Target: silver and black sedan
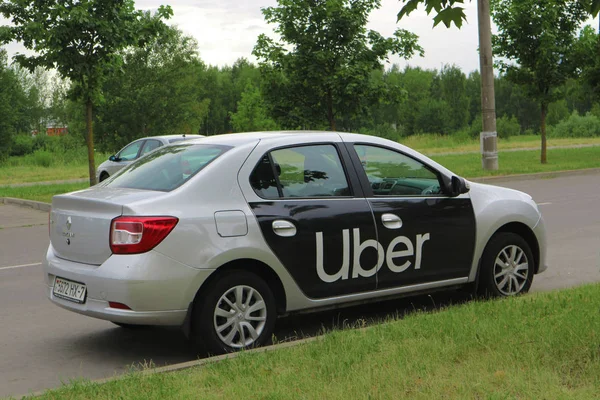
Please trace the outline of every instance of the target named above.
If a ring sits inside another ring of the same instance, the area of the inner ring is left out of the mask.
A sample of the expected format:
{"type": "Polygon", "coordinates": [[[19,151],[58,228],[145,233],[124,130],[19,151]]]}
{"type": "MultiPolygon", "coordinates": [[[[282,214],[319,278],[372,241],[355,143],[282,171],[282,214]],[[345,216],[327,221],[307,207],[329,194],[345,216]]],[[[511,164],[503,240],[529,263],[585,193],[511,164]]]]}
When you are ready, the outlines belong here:
{"type": "Polygon", "coordinates": [[[165,145],[191,139],[195,139],[205,137],[202,135],[165,135],[161,136],[156,136],[141,138],[130,143],[114,155],[111,155],[108,160],[99,165],[96,171],[96,177],[98,182],[104,181],[124,167],[146,154],[156,149],[165,145]]]}
{"type": "Polygon", "coordinates": [[[49,300],[68,310],[123,325],[166,325],[183,327],[195,345],[216,354],[268,343],[277,316],[442,289],[452,289],[468,286],[487,296],[514,296],[528,291],[536,274],[546,270],[546,232],[538,206],[529,195],[515,190],[468,182],[432,160],[398,143],[370,136],[329,132],[275,132],[221,135],[164,146],[125,167],[113,177],[92,188],[54,197],[50,214],[50,243],[44,265],[49,300]]]}

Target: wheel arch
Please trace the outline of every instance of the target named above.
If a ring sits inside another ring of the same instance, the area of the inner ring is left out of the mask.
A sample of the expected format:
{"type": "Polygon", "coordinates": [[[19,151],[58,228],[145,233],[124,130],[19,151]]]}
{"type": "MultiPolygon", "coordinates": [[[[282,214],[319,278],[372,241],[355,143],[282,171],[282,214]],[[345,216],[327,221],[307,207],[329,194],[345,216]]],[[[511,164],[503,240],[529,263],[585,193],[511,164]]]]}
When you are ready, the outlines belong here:
{"type": "Polygon", "coordinates": [[[243,270],[253,273],[265,281],[272,291],[275,298],[277,315],[285,314],[287,307],[287,301],[283,283],[274,270],[264,262],[249,258],[232,260],[226,263],[217,268],[200,286],[196,293],[194,303],[197,298],[201,298],[205,288],[208,287],[226,273],[233,270],[243,270]]]}
{"type": "Polygon", "coordinates": [[[511,222],[502,226],[497,230],[494,233],[490,238],[498,233],[503,232],[513,233],[519,235],[526,241],[530,248],[534,258],[534,273],[537,274],[539,269],[540,263],[540,249],[538,241],[532,229],[525,224],[520,222],[511,222]]]}

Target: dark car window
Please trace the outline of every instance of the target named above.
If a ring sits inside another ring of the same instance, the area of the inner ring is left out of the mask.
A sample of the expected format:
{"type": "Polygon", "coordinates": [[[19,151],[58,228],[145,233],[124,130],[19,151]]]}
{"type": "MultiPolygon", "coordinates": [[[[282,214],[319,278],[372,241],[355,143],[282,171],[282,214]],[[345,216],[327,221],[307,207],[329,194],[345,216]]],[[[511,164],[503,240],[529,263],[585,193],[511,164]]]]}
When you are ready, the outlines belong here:
{"type": "Polygon", "coordinates": [[[110,187],[141,189],[146,190],[170,191],[180,186],[230,148],[230,146],[179,144],[164,147],[133,163],[128,166],[112,179],[100,184],[110,187]]]}
{"type": "Polygon", "coordinates": [[[118,161],[130,161],[136,159],[140,149],[145,141],[141,140],[130,144],[120,151],[117,156],[120,160],[118,161]]]}
{"type": "Polygon", "coordinates": [[[273,166],[268,155],[265,155],[255,168],[250,177],[250,182],[252,187],[259,196],[268,199],[274,199],[279,198],[279,194],[273,166]]]}
{"type": "Polygon", "coordinates": [[[142,149],[140,156],[142,156],[162,146],[162,143],[158,140],[152,139],[148,139],[150,140],[147,140],[142,149]]]}
{"type": "Polygon", "coordinates": [[[286,148],[273,151],[269,154],[274,164],[271,164],[268,154],[261,160],[253,172],[250,179],[252,186],[259,196],[272,199],[281,196],[287,198],[349,196],[350,192],[349,185],[340,158],[336,149],[333,145],[312,145],[286,148]],[[282,193],[278,193],[277,182],[280,186],[282,193]],[[275,178],[274,172],[278,175],[275,178]]]}
{"type": "Polygon", "coordinates": [[[374,195],[379,196],[419,196],[440,195],[442,192],[438,177],[434,172],[422,163],[406,155],[389,149],[361,144],[354,146],[369,181],[374,195]]]}

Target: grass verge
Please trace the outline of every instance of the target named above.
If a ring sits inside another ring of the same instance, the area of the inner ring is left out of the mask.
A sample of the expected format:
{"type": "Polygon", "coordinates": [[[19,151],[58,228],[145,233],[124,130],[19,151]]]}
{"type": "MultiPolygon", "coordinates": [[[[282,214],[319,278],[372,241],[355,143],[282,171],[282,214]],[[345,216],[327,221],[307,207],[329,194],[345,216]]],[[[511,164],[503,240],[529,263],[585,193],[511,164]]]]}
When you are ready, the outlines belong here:
{"type": "Polygon", "coordinates": [[[475,154],[439,155],[430,157],[460,176],[469,178],[518,174],[522,174],[593,168],[600,167],[600,147],[560,149],[548,150],[548,164],[541,164],[539,151],[499,152],[499,171],[484,171],[481,167],[481,155],[475,154]]]}
{"type": "Polygon", "coordinates": [[[39,185],[23,187],[16,187],[12,188],[8,187],[0,187],[0,197],[10,197],[31,200],[49,203],[51,203],[52,196],[82,189],[89,187],[88,181],[83,183],[65,184],[39,185]]]}
{"type": "Polygon", "coordinates": [[[432,313],[416,313],[397,321],[392,321],[360,330],[335,331],[326,335],[324,340],[273,352],[249,354],[206,366],[173,373],[148,375],[133,373],[121,379],[102,384],[79,381],[57,390],[46,392],[40,399],[166,399],[216,398],[313,399],[381,398],[428,399],[438,398],[463,399],[596,399],[600,388],[600,284],[572,289],[488,302],[473,302],[432,313]]]}
{"type": "MultiPolygon", "coordinates": [[[[12,157],[4,164],[0,166],[0,186],[3,185],[84,178],[88,178],[88,170],[86,154],[81,151],[73,155],[68,156],[46,152],[20,157],[12,157]]],[[[403,139],[402,143],[418,151],[434,156],[439,153],[458,152],[479,152],[479,141],[454,135],[445,136],[435,135],[415,135],[403,139]]],[[[540,144],[539,136],[529,135],[513,137],[507,140],[499,140],[499,151],[510,149],[538,148],[540,144]]],[[[548,146],[600,145],[600,138],[562,138],[560,139],[549,139],[548,146]]],[[[96,164],[98,165],[108,158],[108,154],[96,153],[96,164]]],[[[476,168],[479,168],[479,160],[477,155],[470,155],[469,160],[477,158],[476,168]]],[[[501,174],[516,173],[520,172],[501,172],[501,174]]],[[[469,177],[476,177],[472,173],[469,177]]]]}
{"type": "MultiPolygon", "coordinates": [[[[529,151],[500,153],[499,157],[500,169],[496,171],[485,171],[481,169],[480,154],[437,155],[431,157],[435,160],[459,175],[470,178],[507,175],[582,169],[600,167],[600,147],[593,147],[589,148],[565,149],[548,150],[548,163],[543,165],[539,161],[539,151],[529,151]]],[[[13,197],[46,202],[50,202],[53,195],[74,191],[89,187],[88,182],[83,183],[48,185],[37,185],[26,187],[0,188],[0,197],[13,197]]]]}
{"type": "MultiPolygon", "coordinates": [[[[445,136],[428,134],[426,135],[415,135],[404,138],[399,142],[418,151],[431,155],[438,153],[459,152],[480,152],[480,146],[479,139],[474,139],[466,138],[456,135],[451,135],[445,136]]],[[[540,136],[532,135],[523,135],[521,136],[515,136],[508,139],[498,139],[498,147],[500,151],[512,149],[541,148],[540,136]]],[[[552,138],[548,140],[548,146],[600,145],[600,137],[595,138],[552,138]]]]}
{"type": "MultiPolygon", "coordinates": [[[[87,162],[87,153],[81,151],[74,153],[72,157],[64,154],[47,152],[46,151],[19,157],[10,157],[5,163],[0,165],[0,185],[7,185],[23,183],[30,183],[85,178],[89,178],[89,168],[87,162]]],[[[108,158],[108,155],[103,153],[96,153],[95,158],[97,166],[108,158]]]]}

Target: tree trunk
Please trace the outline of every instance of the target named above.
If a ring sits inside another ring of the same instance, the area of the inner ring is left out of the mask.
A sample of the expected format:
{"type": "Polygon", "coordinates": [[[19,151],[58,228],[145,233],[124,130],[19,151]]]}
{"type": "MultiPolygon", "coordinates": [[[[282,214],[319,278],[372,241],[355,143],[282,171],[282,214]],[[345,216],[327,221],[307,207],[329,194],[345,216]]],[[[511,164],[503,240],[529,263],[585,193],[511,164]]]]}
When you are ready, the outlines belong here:
{"type": "Polygon", "coordinates": [[[548,105],[542,102],[541,107],[541,163],[546,165],[547,161],[547,148],[546,127],[546,120],[548,109],[548,105]]]}
{"type": "Polygon", "coordinates": [[[333,108],[333,101],[332,96],[331,89],[328,89],[327,94],[327,113],[331,131],[336,131],[336,125],[334,113],[333,108]]]}
{"type": "Polygon", "coordinates": [[[94,186],[97,182],[96,175],[94,153],[93,128],[92,123],[92,115],[93,107],[91,99],[88,98],[86,102],[86,124],[87,132],[86,139],[88,151],[89,177],[90,186],[94,186]]]}
{"type": "Polygon", "coordinates": [[[478,0],[479,45],[480,53],[481,91],[483,129],[480,136],[482,161],[482,166],[484,170],[498,170],[497,136],[496,127],[495,98],[494,83],[493,60],[491,38],[491,22],[489,0],[478,0]]]}

